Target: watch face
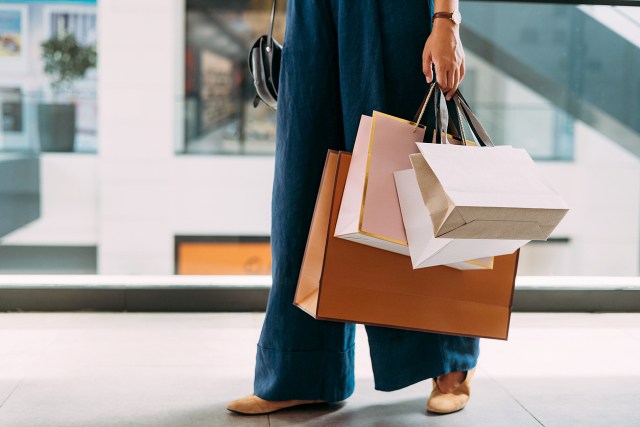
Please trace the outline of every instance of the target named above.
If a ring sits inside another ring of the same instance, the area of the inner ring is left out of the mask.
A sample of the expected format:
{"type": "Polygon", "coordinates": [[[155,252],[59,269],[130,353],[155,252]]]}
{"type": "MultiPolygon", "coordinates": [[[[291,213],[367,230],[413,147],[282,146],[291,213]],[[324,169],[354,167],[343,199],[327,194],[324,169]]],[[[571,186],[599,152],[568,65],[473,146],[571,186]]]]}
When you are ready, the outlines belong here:
{"type": "Polygon", "coordinates": [[[456,24],[460,24],[462,20],[461,15],[459,11],[456,11],[452,13],[452,17],[451,18],[456,24]]]}

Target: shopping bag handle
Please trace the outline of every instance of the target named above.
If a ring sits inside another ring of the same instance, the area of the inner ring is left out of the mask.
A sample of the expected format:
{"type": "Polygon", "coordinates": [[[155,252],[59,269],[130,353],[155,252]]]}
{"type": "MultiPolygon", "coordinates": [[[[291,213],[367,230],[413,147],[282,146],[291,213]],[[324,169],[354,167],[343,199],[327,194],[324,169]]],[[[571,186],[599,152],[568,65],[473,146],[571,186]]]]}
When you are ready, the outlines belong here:
{"type": "Polygon", "coordinates": [[[426,110],[426,108],[433,93],[436,86],[435,82],[431,84],[429,89],[418,109],[418,110],[414,116],[413,121],[415,125],[414,133],[421,121],[426,110]]]}
{"type": "MultiPolygon", "coordinates": [[[[452,119],[449,114],[446,101],[442,92],[439,87],[438,87],[434,96],[435,129],[435,142],[439,144],[447,144],[446,132],[447,132],[452,119]]],[[[462,145],[466,145],[466,141],[463,135],[461,142],[462,142],[462,145]]],[[[460,117],[458,117],[460,124],[460,117]]],[[[462,129],[461,125],[460,129],[462,129]]]]}
{"type": "MultiPolygon", "coordinates": [[[[446,130],[454,119],[449,117],[446,100],[442,109],[442,98],[444,95],[435,81],[430,87],[414,117],[414,132],[416,131],[422,120],[427,107],[431,98],[433,97],[436,133],[436,143],[446,143],[446,138],[443,134],[443,130],[446,130]]],[[[466,139],[462,117],[464,116],[477,142],[481,146],[494,146],[493,142],[480,122],[471,109],[468,103],[458,88],[452,99],[453,105],[457,120],[458,127],[462,144],[466,146],[466,139]]],[[[455,122],[453,127],[455,130],[455,122]]]]}
{"type": "MultiPolygon", "coordinates": [[[[445,136],[442,131],[448,128],[452,120],[449,116],[446,102],[445,100],[443,109],[443,93],[435,81],[430,87],[413,119],[414,125],[415,125],[413,130],[415,133],[418,127],[419,127],[430,100],[433,96],[434,115],[435,113],[434,122],[436,129],[436,143],[446,144],[447,141],[445,136]]],[[[461,124],[462,122],[459,109],[456,107],[457,118],[460,125],[461,139],[462,143],[466,145],[466,139],[464,135],[464,128],[461,124]]],[[[455,136],[458,136],[457,131],[455,136]]],[[[453,127],[455,130],[455,123],[453,127]]]]}
{"type": "MultiPolygon", "coordinates": [[[[480,144],[486,146],[493,147],[494,144],[490,137],[480,122],[471,109],[468,103],[458,88],[453,98],[457,109],[462,111],[474,135],[480,144]]],[[[463,125],[461,121],[459,125],[463,125]]]]}

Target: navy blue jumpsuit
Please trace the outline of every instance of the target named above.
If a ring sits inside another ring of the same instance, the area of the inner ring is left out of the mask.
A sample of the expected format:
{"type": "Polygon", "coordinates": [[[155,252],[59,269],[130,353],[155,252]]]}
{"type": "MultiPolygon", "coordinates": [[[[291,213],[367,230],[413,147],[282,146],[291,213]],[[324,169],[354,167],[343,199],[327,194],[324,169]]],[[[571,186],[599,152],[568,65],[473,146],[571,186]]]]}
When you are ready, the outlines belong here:
{"type": "MultiPolygon", "coordinates": [[[[428,89],[421,63],[423,47],[431,30],[432,0],[289,0],[287,6],[287,26],[284,40],[277,115],[277,145],[272,207],[272,227],[273,283],[257,351],[254,390],[255,395],[267,400],[316,399],[332,402],[344,400],[352,394],[354,387],[354,324],[315,320],[292,304],[327,149],[352,151],[360,116],[377,110],[410,120],[428,89]]],[[[386,391],[396,390],[448,372],[469,370],[476,365],[479,349],[479,339],[387,328],[366,326],[376,389],[386,391]]]]}

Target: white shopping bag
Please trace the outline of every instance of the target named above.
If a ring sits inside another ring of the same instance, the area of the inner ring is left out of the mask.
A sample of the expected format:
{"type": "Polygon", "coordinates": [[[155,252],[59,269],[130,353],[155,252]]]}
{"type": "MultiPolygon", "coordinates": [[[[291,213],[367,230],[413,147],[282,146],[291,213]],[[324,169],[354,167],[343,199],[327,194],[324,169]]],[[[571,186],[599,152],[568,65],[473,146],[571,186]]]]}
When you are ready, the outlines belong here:
{"type": "MultiPolygon", "coordinates": [[[[479,268],[486,268],[492,256],[511,254],[530,240],[461,239],[439,238],[434,237],[433,225],[413,168],[394,173],[403,220],[408,240],[410,255],[414,269],[442,265],[458,268],[460,262],[464,263],[462,269],[468,269],[475,265],[479,268]]],[[[411,161],[421,160],[420,154],[411,155],[411,161]]]]}
{"type": "Polygon", "coordinates": [[[546,240],[568,211],[568,207],[561,197],[543,177],[538,168],[525,150],[505,147],[479,147],[442,144],[416,143],[425,162],[414,162],[413,166],[433,223],[434,236],[461,239],[511,239],[546,240]]]}

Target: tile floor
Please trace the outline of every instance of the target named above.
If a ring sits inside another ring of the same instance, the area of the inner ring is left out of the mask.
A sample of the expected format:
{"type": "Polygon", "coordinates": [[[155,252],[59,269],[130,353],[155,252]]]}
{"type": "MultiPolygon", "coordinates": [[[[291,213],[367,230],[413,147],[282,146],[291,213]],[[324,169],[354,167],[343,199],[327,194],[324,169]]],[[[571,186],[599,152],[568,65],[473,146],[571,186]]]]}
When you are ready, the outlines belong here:
{"type": "Polygon", "coordinates": [[[465,410],[448,416],[432,416],[425,413],[424,404],[431,384],[423,382],[397,392],[387,393],[374,391],[364,328],[358,327],[356,391],[345,403],[284,411],[269,416],[241,417],[225,411],[226,401],[251,392],[255,348],[263,314],[103,313],[0,313],[0,426],[261,426],[307,425],[312,426],[606,426],[640,426],[640,314],[514,314],[509,342],[482,340],[480,370],[473,383],[473,397],[465,410]]]}

